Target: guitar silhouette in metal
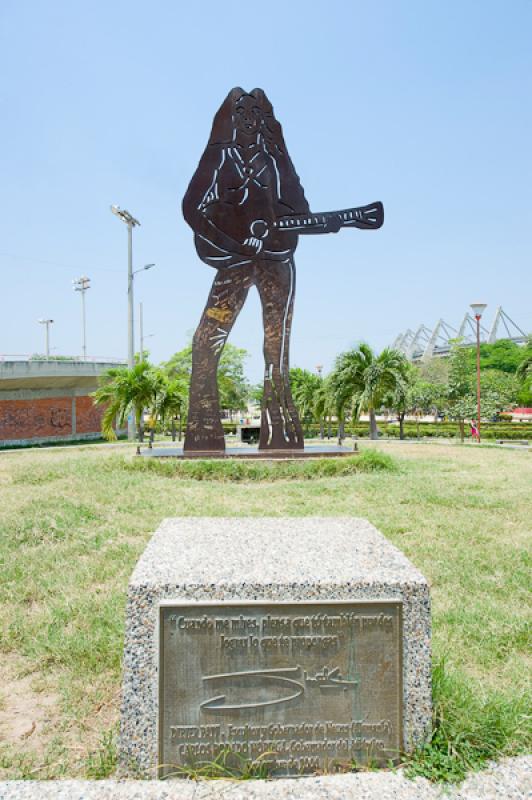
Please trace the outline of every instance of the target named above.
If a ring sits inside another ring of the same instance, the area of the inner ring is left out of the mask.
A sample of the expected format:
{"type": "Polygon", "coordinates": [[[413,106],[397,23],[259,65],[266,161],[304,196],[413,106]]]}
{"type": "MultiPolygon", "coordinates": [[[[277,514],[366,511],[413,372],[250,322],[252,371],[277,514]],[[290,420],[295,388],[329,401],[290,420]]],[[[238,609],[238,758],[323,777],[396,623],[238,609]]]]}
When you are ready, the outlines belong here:
{"type": "Polygon", "coordinates": [[[217,380],[218,363],[227,338],[252,286],[256,286],[261,300],[263,317],[265,367],[259,450],[294,450],[304,448],[302,427],[291,395],[289,379],[289,345],[296,283],[294,255],[299,235],[336,232],[343,228],[377,229],[383,224],[383,205],[379,202],[362,207],[319,213],[311,212],[298,176],[286,148],[280,123],[275,118],[272,106],[263,90],[255,89],[249,93],[235,87],[229,93],[215,116],[209,141],[183,200],[183,215],[193,231],[196,250],[201,260],[217,270],[200,323],[193,338],[192,369],[185,451],[221,452],[225,449],[223,429],[221,424],[217,380]]]}

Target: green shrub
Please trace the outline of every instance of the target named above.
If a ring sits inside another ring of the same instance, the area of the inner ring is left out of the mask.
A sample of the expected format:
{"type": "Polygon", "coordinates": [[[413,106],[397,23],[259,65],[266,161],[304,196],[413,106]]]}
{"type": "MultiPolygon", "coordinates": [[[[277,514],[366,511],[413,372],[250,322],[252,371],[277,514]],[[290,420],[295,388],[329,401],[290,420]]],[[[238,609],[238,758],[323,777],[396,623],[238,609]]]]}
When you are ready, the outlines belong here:
{"type": "Polygon", "coordinates": [[[261,460],[232,458],[204,460],[200,459],[148,458],[136,457],[132,460],[121,459],[118,463],[125,470],[155,473],[165,477],[198,480],[225,481],[266,481],[296,479],[308,479],[324,477],[340,477],[353,474],[380,471],[393,471],[397,469],[395,461],[388,454],[373,450],[365,450],[360,453],[352,456],[288,460],[261,460]]]}
{"type": "MultiPolygon", "coordinates": [[[[459,438],[459,427],[456,421],[435,422],[420,422],[419,425],[414,422],[409,421],[404,423],[404,438],[459,438]]],[[[481,426],[481,438],[492,439],[524,440],[532,438],[532,426],[526,422],[521,424],[500,421],[496,422],[483,422],[481,426]]],[[[382,438],[400,438],[400,428],[398,423],[378,422],[378,428],[382,438]]],[[[354,424],[346,423],[346,436],[369,437],[369,423],[358,423],[354,424]]],[[[312,424],[308,426],[308,438],[319,436],[319,425],[312,424]]],[[[337,424],[332,426],[332,438],[337,438],[337,424]]],[[[470,435],[466,425],[466,437],[470,435]]]]}

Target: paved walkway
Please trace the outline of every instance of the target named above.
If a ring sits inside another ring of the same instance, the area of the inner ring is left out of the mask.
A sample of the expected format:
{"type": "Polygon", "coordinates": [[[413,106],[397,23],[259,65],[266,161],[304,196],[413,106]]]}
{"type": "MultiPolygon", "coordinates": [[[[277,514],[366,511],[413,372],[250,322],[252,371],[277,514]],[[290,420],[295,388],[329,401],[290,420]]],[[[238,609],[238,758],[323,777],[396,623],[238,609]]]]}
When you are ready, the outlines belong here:
{"type": "Polygon", "coordinates": [[[400,773],[376,772],[288,780],[235,782],[215,781],[198,783],[190,781],[71,781],[16,781],[0,783],[0,800],[526,800],[532,798],[532,756],[504,760],[481,772],[473,774],[457,786],[434,785],[424,779],[408,780],[400,773]]]}

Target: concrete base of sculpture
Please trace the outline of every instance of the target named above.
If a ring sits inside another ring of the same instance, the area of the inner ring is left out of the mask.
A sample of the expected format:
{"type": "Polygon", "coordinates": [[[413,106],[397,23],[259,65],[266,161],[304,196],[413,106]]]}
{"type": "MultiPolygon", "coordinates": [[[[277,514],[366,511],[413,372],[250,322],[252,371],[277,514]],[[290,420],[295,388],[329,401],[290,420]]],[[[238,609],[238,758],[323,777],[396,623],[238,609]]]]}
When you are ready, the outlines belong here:
{"type": "Polygon", "coordinates": [[[128,586],[123,691],[119,756],[122,776],[155,776],[160,763],[168,764],[161,774],[170,774],[190,757],[195,761],[211,761],[225,747],[251,758],[274,758],[273,774],[310,773],[346,764],[395,760],[425,739],[431,724],[431,631],[429,586],[419,571],[366,520],[354,518],[181,518],[164,520],[141,556],[128,586]]]}
{"type": "Polygon", "coordinates": [[[169,446],[141,449],[141,456],[148,458],[205,459],[249,459],[272,460],[289,460],[313,458],[323,458],[351,456],[359,451],[352,447],[330,444],[322,445],[308,445],[304,448],[291,450],[276,450],[270,449],[262,450],[252,445],[245,445],[238,447],[229,447],[222,451],[203,451],[185,450],[180,447],[169,446]]]}

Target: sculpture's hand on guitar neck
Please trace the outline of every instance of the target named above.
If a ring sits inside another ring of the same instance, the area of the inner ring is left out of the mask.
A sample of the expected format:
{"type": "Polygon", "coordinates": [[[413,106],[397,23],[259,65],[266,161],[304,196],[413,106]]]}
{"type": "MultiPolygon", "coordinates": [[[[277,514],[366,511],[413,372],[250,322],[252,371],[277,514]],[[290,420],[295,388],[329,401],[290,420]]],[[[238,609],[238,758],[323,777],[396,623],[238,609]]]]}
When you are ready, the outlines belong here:
{"type": "Polygon", "coordinates": [[[247,247],[252,248],[253,254],[259,254],[264,246],[264,242],[268,235],[269,231],[269,227],[265,220],[259,219],[253,221],[250,225],[250,230],[251,236],[246,238],[243,243],[247,247]]]}

